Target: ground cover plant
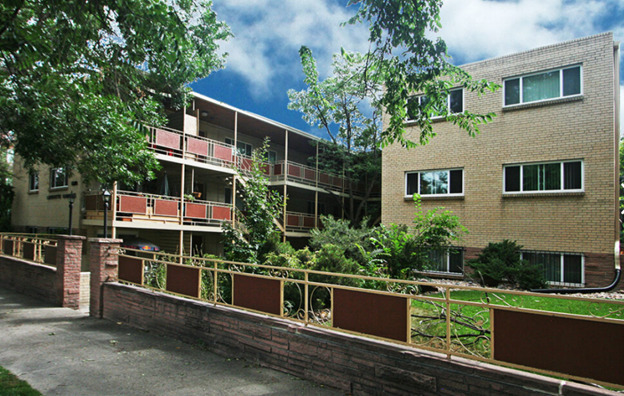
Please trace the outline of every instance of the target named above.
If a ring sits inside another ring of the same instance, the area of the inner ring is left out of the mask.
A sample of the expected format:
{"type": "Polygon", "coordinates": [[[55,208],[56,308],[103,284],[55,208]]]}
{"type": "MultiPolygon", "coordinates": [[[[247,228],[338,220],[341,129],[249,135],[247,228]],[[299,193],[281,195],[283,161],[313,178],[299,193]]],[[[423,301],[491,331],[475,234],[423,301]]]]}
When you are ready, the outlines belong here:
{"type": "Polygon", "coordinates": [[[26,382],[19,379],[9,371],[2,367],[0,367],[0,395],[9,396],[39,396],[42,394],[40,392],[34,389],[26,382]]]}

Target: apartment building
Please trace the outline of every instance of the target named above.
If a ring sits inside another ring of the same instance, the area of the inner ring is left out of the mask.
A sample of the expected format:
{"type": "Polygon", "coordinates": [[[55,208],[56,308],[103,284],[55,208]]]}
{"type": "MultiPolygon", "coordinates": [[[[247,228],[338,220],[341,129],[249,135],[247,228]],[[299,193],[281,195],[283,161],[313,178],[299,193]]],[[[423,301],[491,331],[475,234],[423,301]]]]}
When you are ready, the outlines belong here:
{"type": "MultiPolygon", "coordinates": [[[[618,158],[619,124],[619,43],[614,43],[611,32],[461,66],[474,77],[499,83],[502,89],[479,97],[458,87],[450,93],[447,103],[451,112],[471,111],[478,113],[496,112],[494,120],[481,128],[481,134],[473,138],[442,118],[433,120],[436,135],[427,145],[408,150],[395,144],[384,150],[382,158],[382,223],[411,223],[413,215],[412,194],[421,194],[423,208],[445,207],[455,213],[469,232],[458,245],[463,248],[456,253],[439,255],[436,270],[444,274],[462,276],[464,261],[477,256],[478,252],[490,242],[514,240],[523,246],[523,258],[543,266],[545,276],[552,285],[600,287],[611,283],[619,263],[618,158]]],[[[407,137],[416,141],[419,131],[406,120],[407,137]]],[[[413,100],[423,100],[417,94],[413,100]]]]}
{"type": "MultiPolygon", "coordinates": [[[[332,173],[323,171],[318,160],[323,141],[317,137],[252,113],[241,110],[194,92],[192,102],[186,109],[168,114],[169,124],[165,127],[149,129],[148,143],[162,166],[156,179],[132,186],[116,183],[110,192],[110,209],[107,213],[108,235],[125,239],[138,238],[154,242],[164,251],[188,254],[209,253],[218,254],[222,252],[221,237],[224,222],[236,222],[234,207],[242,209],[240,195],[244,193],[244,178],[239,177],[239,172],[250,168],[252,150],[261,146],[266,136],[271,140],[265,170],[271,186],[287,198],[285,208],[277,223],[284,236],[296,245],[304,242],[313,228],[319,226],[319,216],[323,214],[342,216],[347,200],[347,182],[339,169],[332,173]]],[[[67,232],[72,208],[72,232],[92,237],[103,235],[104,218],[102,188],[98,185],[88,185],[76,174],[69,177],[64,169],[40,167],[36,172],[27,172],[17,160],[15,166],[15,195],[12,224],[15,231],[32,232],[67,232]]]]}

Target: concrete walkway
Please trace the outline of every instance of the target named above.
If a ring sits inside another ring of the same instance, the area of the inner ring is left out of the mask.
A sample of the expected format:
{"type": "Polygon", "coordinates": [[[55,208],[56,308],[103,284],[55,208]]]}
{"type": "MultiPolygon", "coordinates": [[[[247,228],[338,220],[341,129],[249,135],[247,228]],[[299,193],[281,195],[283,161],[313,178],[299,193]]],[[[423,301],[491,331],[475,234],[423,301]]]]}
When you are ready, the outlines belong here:
{"type": "Polygon", "coordinates": [[[339,391],[322,387],[270,369],[261,368],[243,360],[227,359],[194,346],[108,321],[91,318],[84,312],[63,308],[50,307],[27,296],[15,293],[0,286],[0,365],[12,372],[45,395],[278,395],[340,395],[339,391]]]}

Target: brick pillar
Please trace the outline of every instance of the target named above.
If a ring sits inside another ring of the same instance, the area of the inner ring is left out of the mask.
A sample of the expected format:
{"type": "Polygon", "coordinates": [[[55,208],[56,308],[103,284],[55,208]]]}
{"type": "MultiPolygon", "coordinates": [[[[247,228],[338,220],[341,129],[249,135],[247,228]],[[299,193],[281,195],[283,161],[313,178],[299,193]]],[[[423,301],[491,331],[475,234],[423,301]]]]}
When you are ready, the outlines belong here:
{"type": "Polygon", "coordinates": [[[102,316],[103,301],[102,297],[103,287],[103,283],[117,280],[118,272],[118,251],[122,240],[118,239],[89,238],[90,248],[89,258],[90,264],[90,316],[101,318],[102,316]]]}
{"type": "Polygon", "coordinates": [[[83,241],[87,238],[80,236],[60,235],[57,240],[56,259],[56,285],[59,304],[63,307],[68,307],[74,309],[79,309],[80,291],[80,279],[83,241]]]}

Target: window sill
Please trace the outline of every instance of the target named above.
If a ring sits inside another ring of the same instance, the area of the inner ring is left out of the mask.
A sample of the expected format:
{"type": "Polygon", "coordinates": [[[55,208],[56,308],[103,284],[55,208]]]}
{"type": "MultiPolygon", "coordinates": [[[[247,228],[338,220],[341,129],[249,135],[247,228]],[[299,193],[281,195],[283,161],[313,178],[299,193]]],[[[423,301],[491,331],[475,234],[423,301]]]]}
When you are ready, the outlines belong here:
{"type": "Polygon", "coordinates": [[[39,190],[29,190],[28,193],[30,195],[39,194],[39,190]]]}
{"type": "Polygon", "coordinates": [[[53,187],[49,188],[50,193],[51,192],[55,192],[59,191],[68,190],[69,186],[61,186],[59,187],[53,187]]]}
{"type": "Polygon", "coordinates": [[[586,192],[582,191],[576,191],[572,192],[545,192],[541,193],[537,192],[523,193],[502,193],[502,197],[506,199],[509,198],[522,198],[545,197],[561,197],[580,196],[584,196],[586,192]]]}
{"type": "MultiPolygon", "coordinates": [[[[464,196],[463,194],[461,195],[420,195],[420,197],[421,201],[438,200],[464,200],[464,196]]],[[[404,196],[404,201],[413,201],[413,197],[411,196],[404,196]]]]}
{"type": "Polygon", "coordinates": [[[579,101],[583,101],[585,95],[581,94],[573,96],[566,97],[553,99],[527,103],[511,105],[507,106],[503,106],[502,111],[504,112],[520,110],[529,108],[533,108],[547,106],[557,104],[579,101]]]}
{"type": "MultiPolygon", "coordinates": [[[[448,116],[434,116],[429,119],[431,123],[438,123],[446,121],[448,116]]],[[[415,120],[406,120],[404,123],[405,126],[411,126],[418,125],[418,122],[415,120]]],[[[458,115],[464,114],[463,110],[462,112],[449,114],[449,116],[458,115]]]]}

